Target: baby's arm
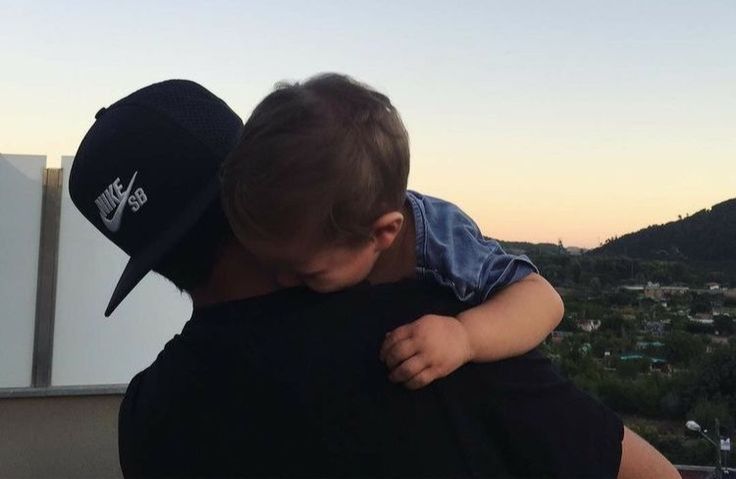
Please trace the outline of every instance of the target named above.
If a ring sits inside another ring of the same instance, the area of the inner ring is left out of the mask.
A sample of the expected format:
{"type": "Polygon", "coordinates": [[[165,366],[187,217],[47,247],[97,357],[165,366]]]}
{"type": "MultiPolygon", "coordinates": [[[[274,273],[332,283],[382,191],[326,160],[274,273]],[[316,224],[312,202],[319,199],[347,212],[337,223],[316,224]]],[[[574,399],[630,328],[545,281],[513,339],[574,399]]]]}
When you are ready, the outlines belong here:
{"type": "Polygon", "coordinates": [[[433,315],[426,315],[389,333],[381,349],[381,358],[390,370],[390,380],[402,383],[410,389],[420,388],[439,378],[444,377],[468,362],[490,362],[522,354],[539,345],[561,320],[564,308],[561,298],[550,284],[542,276],[532,273],[520,280],[505,287],[480,305],[467,310],[456,317],[433,315]]]}
{"type": "Polygon", "coordinates": [[[496,361],[525,353],[540,344],[561,321],[564,311],[563,303],[558,293],[543,277],[536,273],[532,273],[517,282],[508,285],[483,303],[460,314],[457,318],[466,330],[469,343],[470,361],[479,362],[496,361]]]}
{"type": "Polygon", "coordinates": [[[561,298],[548,282],[537,273],[537,269],[526,256],[516,256],[505,253],[497,241],[484,237],[474,221],[452,203],[411,192],[407,197],[412,205],[417,240],[416,261],[420,276],[452,290],[460,301],[477,305],[455,317],[427,315],[388,334],[381,349],[381,359],[389,366],[391,381],[404,383],[408,388],[419,388],[469,362],[495,361],[524,353],[538,345],[561,320],[563,313],[561,298]]]}

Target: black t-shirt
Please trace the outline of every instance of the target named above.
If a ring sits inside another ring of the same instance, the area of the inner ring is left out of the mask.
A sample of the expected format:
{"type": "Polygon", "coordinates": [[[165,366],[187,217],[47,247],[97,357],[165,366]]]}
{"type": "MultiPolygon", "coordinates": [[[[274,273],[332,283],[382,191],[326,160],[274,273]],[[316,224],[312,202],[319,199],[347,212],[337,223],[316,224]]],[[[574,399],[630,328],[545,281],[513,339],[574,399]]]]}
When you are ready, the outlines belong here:
{"type": "Polygon", "coordinates": [[[623,425],[616,415],[556,374],[548,361],[537,352],[495,363],[468,365],[416,392],[388,382],[387,371],[377,355],[385,333],[426,313],[455,314],[464,307],[441,289],[413,282],[371,287],[361,286],[335,294],[315,294],[302,289],[284,290],[271,295],[198,309],[182,331],[168,343],[153,364],[132,379],[121,407],[119,421],[120,464],[126,477],[239,476],[508,477],[616,477],[620,460],[623,425]]]}

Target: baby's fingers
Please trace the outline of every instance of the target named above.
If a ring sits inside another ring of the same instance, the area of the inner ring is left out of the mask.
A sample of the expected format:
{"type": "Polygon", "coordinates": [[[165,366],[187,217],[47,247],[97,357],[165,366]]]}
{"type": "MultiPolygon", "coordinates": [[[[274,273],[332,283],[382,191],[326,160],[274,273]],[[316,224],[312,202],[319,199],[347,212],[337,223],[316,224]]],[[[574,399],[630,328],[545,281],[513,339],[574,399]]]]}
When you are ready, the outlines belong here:
{"type": "Polygon", "coordinates": [[[415,390],[426,386],[435,380],[436,378],[431,368],[427,368],[422,371],[407,381],[404,385],[409,389],[415,390]]]}
{"type": "Polygon", "coordinates": [[[385,357],[387,353],[393,346],[402,341],[411,337],[412,333],[411,325],[405,325],[391,331],[387,333],[383,342],[380,353],[380,357],[382,361],[385,361],[385,357]]]}
{"type": "Polygon", "coordinates": [[[419,355],[415,355],[406,360],[390,372],[389,379],[393,382],[405,382],[416,376],[428,367],[426,361],[419,355]]]}
{"type": "Polygon", "coordinates": [[[419,349],[416,342],[412,339],[406,339],[402,341],[394,344],[382,355],[382,358],[389,370],[393,370],[398,365],[402,363],[418,353],[419,349]]]}

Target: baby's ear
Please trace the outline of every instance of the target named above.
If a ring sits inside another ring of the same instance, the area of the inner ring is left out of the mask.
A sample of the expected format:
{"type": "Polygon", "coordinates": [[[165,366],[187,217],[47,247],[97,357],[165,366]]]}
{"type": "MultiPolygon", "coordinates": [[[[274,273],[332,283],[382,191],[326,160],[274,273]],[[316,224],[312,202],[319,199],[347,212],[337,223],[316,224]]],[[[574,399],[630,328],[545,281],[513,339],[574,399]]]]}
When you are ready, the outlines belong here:
{"type": "Polygon", "coordinates": [[[386,213],[377,219],[372,226],[372,233],[375,243],[377,251],[383,251],[389,248],[393,243],[401,229],[404,221],[404,215],[398,211],[392,211],[387,213],[386,213]]]}

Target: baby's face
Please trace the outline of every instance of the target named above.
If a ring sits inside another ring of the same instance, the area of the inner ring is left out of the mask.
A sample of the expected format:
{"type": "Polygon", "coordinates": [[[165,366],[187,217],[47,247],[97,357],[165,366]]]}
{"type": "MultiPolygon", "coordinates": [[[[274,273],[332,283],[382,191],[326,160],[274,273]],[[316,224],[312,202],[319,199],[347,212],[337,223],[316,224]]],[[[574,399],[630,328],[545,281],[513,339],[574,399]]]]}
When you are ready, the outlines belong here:
{"type": "Polygon", "coordinates": [[[362,281],[369,275],[379,255],[371,241],[355,246],[349,246],[340,244],[315,247],[309,247],[302,243],[295,241],[290,243],[280,244],[269,242],[244,242],[244,246],[265,266],[275,274],[276,280],[282,287],[291,287],[303,285],[315,291],[323,293],[337,291],[354,285],[362,281]]]}

